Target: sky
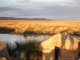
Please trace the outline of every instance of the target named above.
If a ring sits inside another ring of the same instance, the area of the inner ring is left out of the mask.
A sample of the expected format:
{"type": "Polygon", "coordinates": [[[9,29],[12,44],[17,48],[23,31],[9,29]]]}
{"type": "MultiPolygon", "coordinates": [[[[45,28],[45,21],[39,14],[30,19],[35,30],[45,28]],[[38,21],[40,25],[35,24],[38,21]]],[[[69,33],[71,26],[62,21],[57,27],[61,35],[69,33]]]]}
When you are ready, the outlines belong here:
{"type": "Polygon", "coordinates": [[[43,18],[55,20],[80,20],[80,0],[0,0],[0,17],[10,17],[25,18],[43,18]]]}

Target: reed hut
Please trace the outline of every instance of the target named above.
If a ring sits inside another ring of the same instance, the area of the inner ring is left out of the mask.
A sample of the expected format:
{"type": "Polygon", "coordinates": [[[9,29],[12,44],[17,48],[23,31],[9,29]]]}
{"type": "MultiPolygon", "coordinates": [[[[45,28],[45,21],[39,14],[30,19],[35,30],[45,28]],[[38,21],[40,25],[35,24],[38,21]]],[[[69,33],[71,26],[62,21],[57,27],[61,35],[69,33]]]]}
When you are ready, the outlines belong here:
{"type": "Polygon", "coordinates": [[[64,33],[59,33],[54,35],[48,39],[44,41],[40,44],[41,50],[43,53],[42,60],[77,60],[78,54],[78,50],[79,46],[78,48],[79,44],[78,46],[79,40],[75,37],[74,36],[67,34],[69,33],[62,32],[64,33]]]}

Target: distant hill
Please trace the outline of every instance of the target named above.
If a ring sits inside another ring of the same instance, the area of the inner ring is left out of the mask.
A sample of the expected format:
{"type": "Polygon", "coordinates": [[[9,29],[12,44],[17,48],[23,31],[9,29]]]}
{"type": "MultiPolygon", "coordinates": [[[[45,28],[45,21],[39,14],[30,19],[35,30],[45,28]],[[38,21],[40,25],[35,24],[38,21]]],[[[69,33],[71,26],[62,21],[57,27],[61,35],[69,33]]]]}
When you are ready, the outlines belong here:
{"type": "Polygon", "coordinates": [[[51,19],[41,18],[21,18],[9,17],[0,17],[0,20],[49,20],[51,19]]]}

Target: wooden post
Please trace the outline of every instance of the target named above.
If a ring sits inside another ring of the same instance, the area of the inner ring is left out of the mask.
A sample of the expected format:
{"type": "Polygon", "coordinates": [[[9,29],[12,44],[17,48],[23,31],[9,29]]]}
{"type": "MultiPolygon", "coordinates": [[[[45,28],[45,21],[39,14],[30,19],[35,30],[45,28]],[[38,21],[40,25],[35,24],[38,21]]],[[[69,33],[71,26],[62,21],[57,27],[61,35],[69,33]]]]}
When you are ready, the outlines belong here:
{"type": "Polygon", "coordinates": [[[43,52],[42,59],[43,60],[45,60],[45,54],[43,52]]]}
{"type": "Polygon", "coordinates": [[[78,60],[80,60],[80,41],[78,44],[78,60]]]}

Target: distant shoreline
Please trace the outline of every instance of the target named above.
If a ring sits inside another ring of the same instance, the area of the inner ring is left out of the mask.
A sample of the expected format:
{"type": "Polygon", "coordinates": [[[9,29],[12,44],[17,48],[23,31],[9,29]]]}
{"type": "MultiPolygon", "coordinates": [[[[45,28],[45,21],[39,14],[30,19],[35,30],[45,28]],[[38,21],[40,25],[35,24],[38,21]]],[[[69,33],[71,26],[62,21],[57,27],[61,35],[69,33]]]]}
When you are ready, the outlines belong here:
{"type": "Polygon", "coordinates": [[[80,20],[36,20],[30,19],[32,20],[28,20],[22,19],[24,20],[19,19],[21,20],[18,20],[14,19],[16,20],[10,19],[0,19],[0,21],[49,21],[60,22],[80,22],[80,20]]]}

